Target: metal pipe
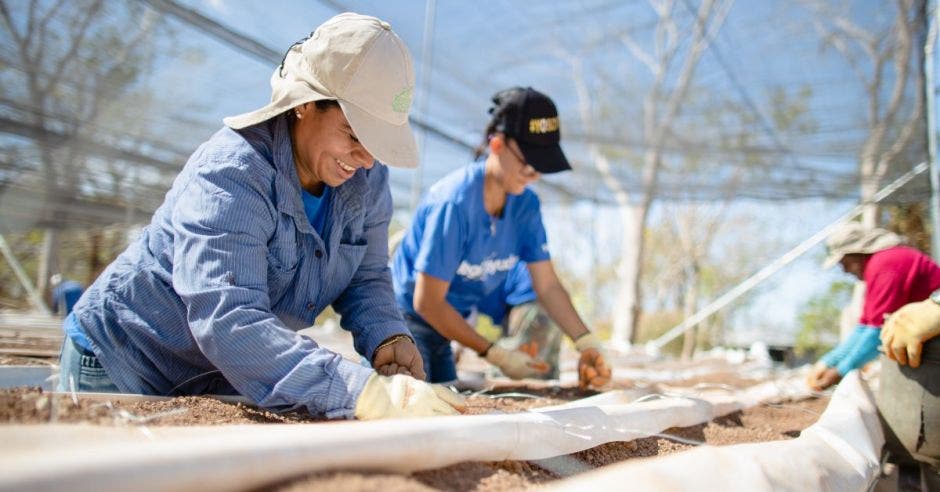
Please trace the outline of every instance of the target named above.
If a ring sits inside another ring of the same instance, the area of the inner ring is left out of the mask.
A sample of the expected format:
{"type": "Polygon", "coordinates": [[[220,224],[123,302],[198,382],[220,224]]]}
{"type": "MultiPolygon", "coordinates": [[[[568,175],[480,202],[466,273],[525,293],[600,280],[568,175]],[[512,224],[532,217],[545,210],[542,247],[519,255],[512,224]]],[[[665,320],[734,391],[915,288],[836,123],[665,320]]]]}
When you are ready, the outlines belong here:
{"type": "Polygon", "coordinates": [[[30,299],[36,308],[44,314],[51,314],[50,310],[41,296],[34,286],[20,263],[9,246],[4,236],[0,233],[0,250],[22,285],[27,292],[30,299]]]}
{"type": "Polygon", "coordinates": [[[934,77],[934,58],[937,33],[936,0],[928,0],[927,12],[928,33],[924,48],[925,57],[924,66],[927,125],[927,141],[928,161],[930,165],[930,182],[931,186],[930,209],[931,221],[933,226],[931,246],[932,256],[940,259],[940,173],[937,168],[936,153],[936,115],[934,77]]]}
{"type": "MultiPolygon", "coordinates": [[[[421,63],[421,81],[417,91],[419,95],[417,112],[423,116],[427,114],[428,101],[430,97],[432,69],[434,28],[436,11],[436,0],[426,0],[425,20],[423,33],[421,63]]],[[[417,133],[419,152],[419,164],[414,172],[412,181],[410,211],[416,210],[423,188],[423,172],[424,166],[420,165],[426,155],[426,143],[425,132],[417,133]]]]}

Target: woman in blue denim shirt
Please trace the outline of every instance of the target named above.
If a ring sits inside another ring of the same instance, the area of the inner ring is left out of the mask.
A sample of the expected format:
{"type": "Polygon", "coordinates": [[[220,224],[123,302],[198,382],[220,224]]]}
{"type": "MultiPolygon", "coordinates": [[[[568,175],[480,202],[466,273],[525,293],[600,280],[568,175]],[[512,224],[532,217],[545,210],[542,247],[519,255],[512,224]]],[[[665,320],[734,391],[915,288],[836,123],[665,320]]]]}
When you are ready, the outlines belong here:
{"type": "Polygon", "coordinates": [[[417,164],[416,146],[407,120],[414,80],[409,51],[388,24],[376,18],[346,13],[325,22],[308,38],[292,46],[272,77],[272,102],[259,110],[225,119],[226,126],[194,152],[141,237],[119,256],[85,293],[64,325],[68,336],[62,352],[60,390],[111,391],[161,395],[242,394],[265,408],[284,410],[301,408],[330,417],[382,418],[456,413],[463,400],[445,388],[424,383],[423,362],[394,302],[388,266],[387,230],[392,211],[387,169],[381,162],[409,168],[417,164]],[[342,316],[342,326],[353,333],[356,348],[377,370],[351,362],[295,332],[306,327],[330,304],[342,316]]]}

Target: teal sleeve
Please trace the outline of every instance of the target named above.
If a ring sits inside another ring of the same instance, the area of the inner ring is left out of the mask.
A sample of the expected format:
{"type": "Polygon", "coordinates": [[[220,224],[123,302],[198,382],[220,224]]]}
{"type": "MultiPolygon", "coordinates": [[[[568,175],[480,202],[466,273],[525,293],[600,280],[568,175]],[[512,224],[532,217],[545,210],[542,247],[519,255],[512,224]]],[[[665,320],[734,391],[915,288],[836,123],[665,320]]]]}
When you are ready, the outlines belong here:
{"type": "Polygon", "coordinates": [[[848,338],[839,344],[820,358],[821,361],[824,362],[827,367],[836,367],[845,357],[849,352],[850,348],[855,344],[857,340],[863,333],[864,325],[858,325],[848,338]]]}
{"type": "Polygon", "coordinates": [[[845,357],[837,364],[836,368],[839,374],[843,376],[853,369],[857,369],[878,356],[880,343],[880,328],[874,327],[863,326],[857,328],[861,333],[849,350],[845,357]]]}

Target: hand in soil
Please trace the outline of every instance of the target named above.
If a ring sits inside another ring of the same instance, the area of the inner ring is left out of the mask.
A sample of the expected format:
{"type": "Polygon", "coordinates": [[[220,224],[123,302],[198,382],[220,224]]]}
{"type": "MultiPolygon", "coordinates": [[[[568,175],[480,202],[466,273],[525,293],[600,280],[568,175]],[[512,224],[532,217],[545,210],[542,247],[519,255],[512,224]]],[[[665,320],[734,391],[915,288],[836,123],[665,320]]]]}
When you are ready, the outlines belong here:
{"type": "Polygon", "coordinates": [[[598,388],[610,382],[611,376],[611,371],[600,351],[593,348],[582,350],[578,365],[579,371],[579,385],[582,389],[590,387],[598,388]]]}
{"type": "Polygon", "coordinates": [[[400,374],[409,375],[421,380],[426,380],[426,375],[424,371],[422,358],[413,341],[407,337],[402,337],[386,345],[381,345],[375,352],[373,358],[373,367],[382,375],[389,376],[400,374]]]}
{"type": "Polygon", "coordinates": [[[818,369],[811,372],[807,380],[808,385],[815,391],[822,391],[837,383],[841,380],[841,376],[835,368],[827,368],[818,369]]]}

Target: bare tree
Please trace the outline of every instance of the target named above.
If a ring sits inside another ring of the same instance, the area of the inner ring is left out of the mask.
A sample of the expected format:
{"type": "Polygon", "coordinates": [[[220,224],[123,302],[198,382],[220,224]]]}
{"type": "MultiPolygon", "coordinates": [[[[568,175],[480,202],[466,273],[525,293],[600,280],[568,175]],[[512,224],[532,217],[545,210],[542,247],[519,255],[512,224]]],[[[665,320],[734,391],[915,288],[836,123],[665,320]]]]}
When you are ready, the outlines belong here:
{"type": "MultiPolygon", "coordinates": [[[[851,18],[848,10],[838,10],[831,3],[805,0],[805,4],[815,13],[813,21],[825,44],[841,53],[852,68],[868,97],[866,108],[867,133],[858,153],[861,201],[867,201],[879,190],[885,178],[912,143],[918,132],[923,132],[924,106],[924,85],[919,38],[924,29],[925,5],[922,0],[896,0],[892,3],[896,9],[893,21],[890,25],[865,28],[851,18]]],[[[880,221],[880,210],[878,204],[869,204],[862,213],[863,224],[876,227],[880,221]]],[[[902,163],[907,167],[913,163],[902,163]]]]}
{"type": "MultiPolygon", "coordinates": [[[[702,208],[689,207],[685,213],[676,216],[672,222],[674,234],[682,251],[683,283],[685,287],[682,298],[683,302],[683,317],[688,318],[695,314],[699,306],[700,278],[703,266],[706,261],[710,249],[722,223],[729,203],[725,201],[716,211],[709,213],[702,208]]],[[[696,344],[696,327],[686,331],[683,341],[681,356],[686,360],[692,359],[696,344]]]]}
{"type": "MultiPolygon", "coordinates": [[[[676,10],[676,0],[649,0],[657,18],[651,50],[644,49],[628,31],[621,35],[622,45],[652,73],[653,81],[643,99],[642,112],[642,136],[644,151],[640,159],[641,192],[635,197],[617,176],[612,153],[599,144],[588,144],[591,158],[618,205],[623,226],[620,259],[617,269],[619,284],[613,316],[612,343],[624,345],[635,340],[637,320],[641,304],[640,282],[644,252],[643,232],[651,206],[657,195],[659,174],[662,167],[666,143],[692,84],[699,61],[723,23],[733,0],[703,0],[694,16],[692,28],[687,30],[680,26],[681,15],[676,10]]],[[[602,119],[604,102],[597,99],[588,86],[581,56],[564,54],[572,69],[579,100],[580,117],[584,130],[588,135],[599,134],[593,123],[602,119]]]]}
{"type": "MultiPolygon", "coordinates": [[[[65,220],[63,208],[54,206],[59,197],[81,194],[83,185],[95,181],[90,157],[77,142],[83,139],[102,139],[99,129],[103,116],[127,101],[121,100],[151,67],[155,56],[153,39],[161,20],[156,14],[136,3],[106,2],[102,0],[82,0],[73,2],[35,0],[12,2],[0,0],[0,33],[7,47],[1,52],[4,83],[0,101],[6,108],[2,117],[14,120],[33,138],[46,205],[38,218],[37,226],[45,231],[37,271],[37,289],[45,293],[50,274],[55,272],[60,228],[65,220]]],[[[135,111],[124,111],[123,118],[132,118],[135,111]]]]}

